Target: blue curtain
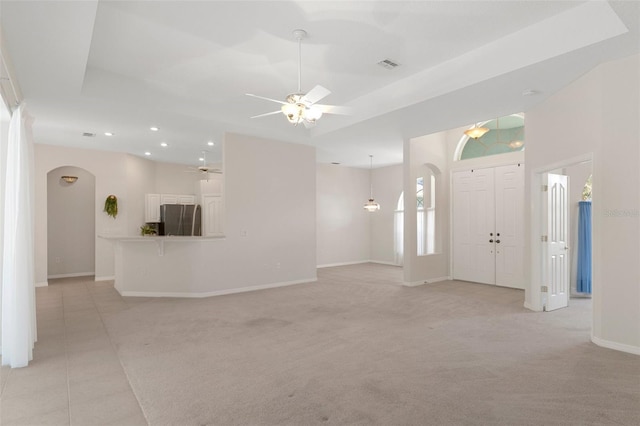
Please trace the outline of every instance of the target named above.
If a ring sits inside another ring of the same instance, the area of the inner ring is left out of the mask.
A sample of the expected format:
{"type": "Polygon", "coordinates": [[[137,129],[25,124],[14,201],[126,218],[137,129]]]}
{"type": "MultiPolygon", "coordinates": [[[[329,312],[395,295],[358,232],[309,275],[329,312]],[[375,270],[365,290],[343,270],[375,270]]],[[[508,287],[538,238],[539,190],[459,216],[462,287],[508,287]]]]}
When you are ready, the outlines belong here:
{"type": "Polygon", "coordinates": [[[592,243],[591,218],[591,201],[579,201],[579,218],[578,241],[577,283],[577,291],[583,293],[591,293],[592,281],[592,261],[591,257],[592,243]]]}

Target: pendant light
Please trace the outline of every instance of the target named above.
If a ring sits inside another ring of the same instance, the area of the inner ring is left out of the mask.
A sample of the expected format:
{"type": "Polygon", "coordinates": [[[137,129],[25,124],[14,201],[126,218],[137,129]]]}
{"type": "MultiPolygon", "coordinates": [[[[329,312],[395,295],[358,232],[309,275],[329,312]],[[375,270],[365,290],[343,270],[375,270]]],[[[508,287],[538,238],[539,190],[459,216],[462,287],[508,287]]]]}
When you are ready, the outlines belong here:
{"type": "Polygon", "coordinates": [[[372,161],[373,155],[369,155],[370,157],[370,197],[366,203],[365,202],[364,209],[370,212],[374,212],[380,209],[380,207],[379,203],[375,202],[373,197],[372,190],[372,161]]]}
{"type": "Polygon", "coordinates": [[[474,127],[465,131],[464,134],[471,138],[476,139],[480,138],[482,136],[489,131],[489,129],[485,127],[478,127],[477,124],[474,124],[474,127]]]}

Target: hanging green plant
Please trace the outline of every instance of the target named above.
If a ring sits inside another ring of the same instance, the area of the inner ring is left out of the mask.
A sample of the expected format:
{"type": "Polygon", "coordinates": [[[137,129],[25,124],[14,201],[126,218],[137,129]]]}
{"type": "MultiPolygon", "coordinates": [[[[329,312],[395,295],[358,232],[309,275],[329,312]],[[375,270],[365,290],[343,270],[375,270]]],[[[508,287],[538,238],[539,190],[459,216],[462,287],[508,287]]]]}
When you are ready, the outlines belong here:
{"type": "Polygon", "coordinates": [[[113,217],[115,219],[118,213],[117,197],[114,195],[110,195],[106,198],[105,202],[104,209],[103,211],[107,213],[108,215],[113,217]]]}

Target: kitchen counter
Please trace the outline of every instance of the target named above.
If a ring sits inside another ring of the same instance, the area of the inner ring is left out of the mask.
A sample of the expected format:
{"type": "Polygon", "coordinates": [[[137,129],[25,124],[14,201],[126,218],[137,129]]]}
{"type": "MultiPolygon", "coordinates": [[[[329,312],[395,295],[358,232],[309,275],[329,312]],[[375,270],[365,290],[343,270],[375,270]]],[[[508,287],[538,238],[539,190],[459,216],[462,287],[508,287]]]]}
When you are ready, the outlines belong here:
{"type": "Polygon", "coordinates": [[[300,279],[298,274],[293,274],[288,270],[300,266],[296,265],[286,269],[280,267],[280,259],[274,259],[273,263],[251,264],[257,250],[262,250],[247,236],[233,238],[188,236],[131,236],[101,235],[98,237],[112,243],[114,251],[114,287],[122,296],[145,297],[178,297],[193,298],[214,296],[312,282],[316,280],[315,274],[306,279],[300,279]]]}
{"type": "Polygon", "coordinates": [[[164,246],[165,242],[178,243],[187,243],[211,241],[224,239],[224,236],[214,237],[192,236],[157,236],[152,235],[146,236],[123,236],[99,235],[98,237],[107,240],[125,242],[153,242],[157,244],[158,256],[164,256],[164,246]]]}

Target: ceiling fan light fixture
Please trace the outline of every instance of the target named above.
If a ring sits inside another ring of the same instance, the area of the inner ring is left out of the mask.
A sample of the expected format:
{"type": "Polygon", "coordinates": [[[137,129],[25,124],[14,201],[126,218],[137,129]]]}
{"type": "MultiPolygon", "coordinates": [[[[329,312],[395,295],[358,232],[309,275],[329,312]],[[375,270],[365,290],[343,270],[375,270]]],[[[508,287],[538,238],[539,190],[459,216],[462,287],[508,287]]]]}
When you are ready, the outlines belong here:
{"type": "Polygon", "coordinates": [[[323,113],[321,109],[316,106],[313,105],[305,109],[304,113],[304,117],[307,121],[314,122],[319,119],[321,118],[323,113]]]}
{"type": "Polygon", "coordinates": [[[489,129],[485,127],[478,127],[478,126],[474,124],[474,127],[465,131],[464,134],[471,138],[476,139],[478,139],[489,131],[489,129]]]}
{"type": "Polygon", "coordinates": [[[287,118],[289,122],[293,124],[298,124],[302,119],[305,106],[301,104],[290,103],[282,105],[281,110],[287,118]]]}

